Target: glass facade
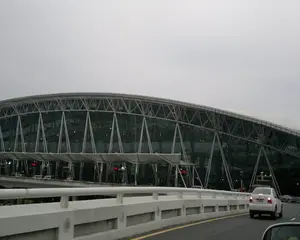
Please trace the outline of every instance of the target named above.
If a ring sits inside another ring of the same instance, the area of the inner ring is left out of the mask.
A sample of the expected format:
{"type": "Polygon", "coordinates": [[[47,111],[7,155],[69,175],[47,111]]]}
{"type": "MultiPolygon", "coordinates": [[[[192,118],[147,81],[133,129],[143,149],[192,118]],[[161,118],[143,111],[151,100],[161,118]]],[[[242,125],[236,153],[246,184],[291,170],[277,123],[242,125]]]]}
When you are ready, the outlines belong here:
{"type": "MultiPolygon", "coordinates": [[[[56,178],[68,178],[70,170],[70,161],[56,158],[49,161],[45,164],[44,159],[24,159],[19,153],[69,153],[72,161],[72,153],[91,153],[96,155],[100,153],[135,153],[139,152],[144,153],[180,153],[183,162],[193,163],[204,186],[207,178],[207,188],[228,189],[230,186],[224,165],[225,160],[231,176],[232,188],[237,189],[241,187],[241,182],[248,189],[261,147],[264,147],[267,157],[261,153],[260,162],[257,169],[257,174],[271,175],[266,159],[270,162],[282,194],[296,194],[300,189],[300,163],[298,153],[299,137],[295,134],[261,123],[257,123],[211,110],[185,106],[179,103],[168,103],[152,99],[131,99],[125,96],[113,97],[90,97],[74,96],[62,102],[59,109],[56,98],[27,99],[26,104],[22,101],[14,103],[18,111],[9,110],[12,106],[0,105],[1,112],[0,117],[1,174],[14,174],[18,172],[28,176],[49,174],[56,178]],[[205,175],[210,167],[210,177],[205,175]],[[60,165],[56,167],[58,161],[60,165]]],[[[79,161],[72,162],[73,172],[72,178],[76,180],[95,181],[135,184],[135,164],[123,161],[112,164],[103,164],[103,174],[100,180],[97,174],[97,167],[92,160],[83,164],[79,161]],[[122,168],[126,169],[125,174],[122,168]]],[[[137,179],[138,184],[145,185],[174,185],[175,174],[174,165],[170,172],[170,166],[167,162],[159,161],[156,166],[151,164],[140,164],[137,179]],[[155,166],[159,170],[155,175],[155,166]]],[[[183,164],[180,167],[182,178],[187,186],[198,185],[196,177],[189,174],[192,170],[183,164]]],[[[183,182],[180,176],[178,184],[182,186],[183,182]]]]}

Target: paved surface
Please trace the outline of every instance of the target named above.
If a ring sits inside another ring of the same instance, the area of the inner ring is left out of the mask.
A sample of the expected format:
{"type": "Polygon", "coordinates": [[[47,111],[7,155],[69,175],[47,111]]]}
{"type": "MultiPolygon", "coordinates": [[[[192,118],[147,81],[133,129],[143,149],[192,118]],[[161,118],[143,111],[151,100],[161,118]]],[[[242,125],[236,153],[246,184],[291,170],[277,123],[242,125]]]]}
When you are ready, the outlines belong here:
{"type": "Polygon", "coordinates": [[[137,238],[135,239],[158,240],[184,240],[182,239],[191,240],[231,240],[235,239],[252,240],[257,240],[261,239],[263,233],[266,228],[271,225],[275,223],[287,221],[300,221],[300,204],[284,204],[284,215],[282,219],[274,220],[267,216],[260,218],[250,219],[249,215],[246,215],[222,220],[218,220],[210,222],[192,226],[152,236],[145,238],[137,238]]]}

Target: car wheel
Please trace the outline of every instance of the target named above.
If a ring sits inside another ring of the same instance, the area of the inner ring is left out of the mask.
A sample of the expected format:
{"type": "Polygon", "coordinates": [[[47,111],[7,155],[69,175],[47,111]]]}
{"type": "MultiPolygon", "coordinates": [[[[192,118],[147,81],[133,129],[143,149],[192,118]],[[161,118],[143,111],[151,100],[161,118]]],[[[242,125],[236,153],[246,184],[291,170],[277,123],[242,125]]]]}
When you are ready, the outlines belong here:
{"type": "Polygon", "coordinates": [[[282,218],[283,216],[283,205],[281,208],[281,212],[279,214],[279,218],[282,218]]]}
{"type": "Polygon", "coordinates": [[[271,215],[272,218],[276,220],[277,218],[277,206],[275,206],[275,210],[274,211],[271,215]]]}
{"type": "Polygon", "coordinates": [[[250,211],[249,213],[250,217],[250,218],[254,218],[254,213],[250,211]]]}

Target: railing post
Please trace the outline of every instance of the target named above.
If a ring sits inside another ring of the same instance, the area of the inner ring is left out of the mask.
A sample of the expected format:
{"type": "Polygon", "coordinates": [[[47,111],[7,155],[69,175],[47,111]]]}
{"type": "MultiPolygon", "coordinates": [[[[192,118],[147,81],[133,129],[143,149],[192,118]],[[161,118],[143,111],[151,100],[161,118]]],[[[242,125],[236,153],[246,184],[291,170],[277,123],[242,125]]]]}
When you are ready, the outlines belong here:
{"type": "MultiPolygon", "coordinates": [[[[74,220],[73,211],[65,211],[65,215],[62,220],[61,218],[60,224],[58,230],[58,240],[73,240],[74,236],[74,220]]],[[[69,196],[61,196],[60,204],[61,208],[66,209],[69,207],[69,196]]]]}
{"type": "Polygon", "coordinates": [[[118,204],[123,204],[123,193],[118,193],[117,196],[116,200],[118,204]]]}
{"type": "Polygon", "coordinates": [[[237,204],[237,211],[241,210],[239,208],[240,203],[239,205],[240,201],[240,194],[237,194],[237,202],[236,200],[237,204]]]}
{"type": "MultiPolygon", "coordinates": [[[[120,207],[120,214],[117,220],[117,228],[120,229],[126,228],[127,217],[125,212],[125,208],[123,207],[124,206],[120,207]]],[[[118,193],[116,198],[117,204],[123,205],[121,204],[123,204],[123,200],[124,194],[122,193],[118,193]]]]}
{"type": "Polygon", "coordinates": [[[200,191],[196,193],[198,194],[197,195],[199,199],[202,199],[202,192],[200,191]]]}
{"type": "Polygon", "coordinates": [[[177,196],[178,196],[179,199],[183,199],[183,193],[182,192],[178,192],[177,196]]]}
{"type": "Polygon", "coordinates": [[[181,216],[186,216],[186,207],[184,202],[183,202],[181,210],[181,216]]]}
{"type": "Polygon", "coordinates": [[[158,193],[156,192],[155,191],[152,195],[153,200],[158,200],[158,193]]]}
{"type": "Polygon", "coordinates": [[[155,221],[157,221],[161,220],[161,210],[158,204],[155,215],[155,221]]]}
{"type": "Polygon", "coordinates": [[[226,211],[229,211],[229,206],[228,197],[228,193],[224,193],[224,199],[227,201],[226,206],[226,211]]]}
{"type": "Polygon", "coordinates": [[[212,199],[216,199],[216,193],[214,192],[209,192],[210,195],[212,199]]]}
{"type": "Polygon", "coordinates": [[[201,200],[200,213],[204,213],[204,207],[202,197],[202,192],[201,189],[198,193],[197,191],[197,195],[200,200],[201,200]]]}
{"type": "Polygon", "coordinates": [[[69,196],[61,196],[60,203],[61,208],[68,208],[69,204],[69,196]]]}

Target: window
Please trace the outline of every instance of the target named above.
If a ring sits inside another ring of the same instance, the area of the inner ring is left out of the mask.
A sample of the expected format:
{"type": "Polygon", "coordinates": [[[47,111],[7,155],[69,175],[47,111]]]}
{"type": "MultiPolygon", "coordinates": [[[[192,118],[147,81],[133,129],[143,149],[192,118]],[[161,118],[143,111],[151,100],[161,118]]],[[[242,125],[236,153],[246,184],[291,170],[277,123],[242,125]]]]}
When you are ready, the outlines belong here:
{"type": "Polygon", "coordinates": [[[271,189],[267,188],[257,188],[251,193],[256,194],[271,195],[271,189]]]}

